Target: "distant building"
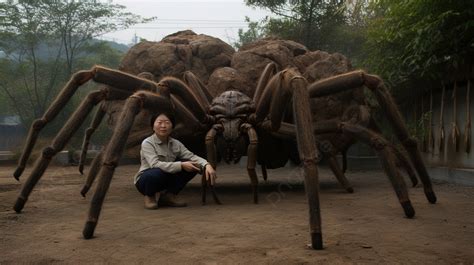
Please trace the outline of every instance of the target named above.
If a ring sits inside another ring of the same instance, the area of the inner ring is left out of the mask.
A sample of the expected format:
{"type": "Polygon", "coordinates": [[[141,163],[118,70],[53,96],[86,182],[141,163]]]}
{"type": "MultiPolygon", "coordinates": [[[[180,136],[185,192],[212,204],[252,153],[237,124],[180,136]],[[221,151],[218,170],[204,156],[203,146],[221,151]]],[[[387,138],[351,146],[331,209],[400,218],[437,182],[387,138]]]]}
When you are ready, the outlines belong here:
{"type": "Polygon", "coordinates": [[[26,136],[26,129],[22,125],[19,116],[15,115],[7,115],[1,116],[0,114],[0,151],[17,151],[21,148],[23,143],[26,136]]]}

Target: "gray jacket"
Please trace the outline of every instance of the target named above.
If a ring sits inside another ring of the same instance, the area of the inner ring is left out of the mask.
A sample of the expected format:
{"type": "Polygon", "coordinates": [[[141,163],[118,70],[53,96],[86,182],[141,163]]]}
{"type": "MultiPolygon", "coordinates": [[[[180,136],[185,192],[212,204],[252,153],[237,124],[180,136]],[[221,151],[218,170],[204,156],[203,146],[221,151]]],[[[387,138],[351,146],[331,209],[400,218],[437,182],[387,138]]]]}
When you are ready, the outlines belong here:
{"type": "Polygon", "coordinates": [[[192,153],[179,141],[170,137],[167,143],[162,141],[154,134],[142,141],[140,154],[141,156],[141,166],[138,172],[134,178],[134,183],[136,183],[140,177],[141,173],[145,170],[151,168],[159,168],[165,172],[172,173],[180,172],[182,170],[181,166],[181,162],[176,160],[192,161],[198,163],[203,169],[208,163],[206,160],[192,153]]]}

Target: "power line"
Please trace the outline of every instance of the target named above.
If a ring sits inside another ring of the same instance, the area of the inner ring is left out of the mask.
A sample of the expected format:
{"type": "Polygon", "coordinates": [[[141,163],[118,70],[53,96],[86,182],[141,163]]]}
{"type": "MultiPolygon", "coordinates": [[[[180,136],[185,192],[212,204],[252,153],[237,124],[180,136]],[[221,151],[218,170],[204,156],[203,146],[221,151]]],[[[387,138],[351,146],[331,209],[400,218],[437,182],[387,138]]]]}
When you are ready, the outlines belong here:
{"type": "MultiPolygon", "coordinates": [[[[190,23],[207,24],[247,24],[249,23],[245,21],[233,20],[195,20],[187,19],[189,20],[173,19],[158,19],[153,22],[145,23],[143,24],[147,25],[151,25],[170,24],[186,24],[190,23]]],[[[118,22],[122,22],[120,21],[115,21],[118,22]]]]}
{"type": "Polygon", "coordinates": [[[170,24],[207,24],[227,24],[242,25],[246,25],[249,23],[243,22],[239,23],[235,22],[197,22],[199,23],[193,22],[188,22],[178,21],[180,22],[162,21],[164,22],[156,23],[147,23],[143,25],[153,25],[170,24]]]}
{"type": "Polygon", "coordinates": [[[213,20],[207,19],[162,19],[158,18],[154,21],[184,21],[201,22],[233,22],[246,23],[245,21],[239,20],[223,20],[217,19],[213,20]]]}
{"type": "Polygon", "coordinates": [[[173,29],[192,28],[206,28],[210,29],[227,28],[241,28],[246,27],[246,25],[244,26],[205,26],[184,26],[178,27],[180,26],[174,27],[161,27],[157,26],[153,27],[131,27],[128,29],[173,29]]]}
{"type": "MultiPolygon", "coordinates": [[[[156,21],[181,21],[198,22],[227,22],[244,23],[248,23],[244,20],[234,20],[216,19],[171,19],[155,18],[153,21],[148,23],[152,23],[156,21]]],[[[115,19],[111,21],[123,21],[120,19],[115,19]]]]}

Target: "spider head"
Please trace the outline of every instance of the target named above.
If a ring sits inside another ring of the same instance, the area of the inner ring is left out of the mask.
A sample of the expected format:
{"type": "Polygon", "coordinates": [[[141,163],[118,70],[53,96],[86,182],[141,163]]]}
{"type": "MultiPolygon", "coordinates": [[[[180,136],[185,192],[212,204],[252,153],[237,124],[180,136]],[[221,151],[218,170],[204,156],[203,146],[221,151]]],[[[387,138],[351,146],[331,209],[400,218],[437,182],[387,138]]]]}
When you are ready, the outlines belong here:
{"type": "Polygon", "coordinates": [[[242,133],[242,128],[243,124],[248,122],[248,116],[256,110],[251,99],[243,93],[236,91],[226,91],[214,99],[209,111],[215,118],[216,123],[215,126],[218,132],[216,141],[218,154],[225,162],[229,163],[232,161],[236,164],[242,156],[246,154],[246,149],[248,142],[246,135],[242,133]]]}

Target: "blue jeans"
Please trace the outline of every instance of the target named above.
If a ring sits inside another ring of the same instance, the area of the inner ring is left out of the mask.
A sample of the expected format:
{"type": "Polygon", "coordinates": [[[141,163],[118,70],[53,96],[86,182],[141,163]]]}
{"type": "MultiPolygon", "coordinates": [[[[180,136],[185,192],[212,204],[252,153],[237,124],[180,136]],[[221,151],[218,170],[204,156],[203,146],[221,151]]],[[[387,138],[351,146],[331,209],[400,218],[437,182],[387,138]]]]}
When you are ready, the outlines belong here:
{"type": "Polygon", "coordinates": [[[178,194],[185,186],[198,172],[191,172],[183,171],[175,173],[169,173],[165,172],[158,168],[151,168],[142,172],[136,184],[135,184],[139,192],[147,196],[154,196],[158,192],[166,190],[171,193],[178,194]]]}

